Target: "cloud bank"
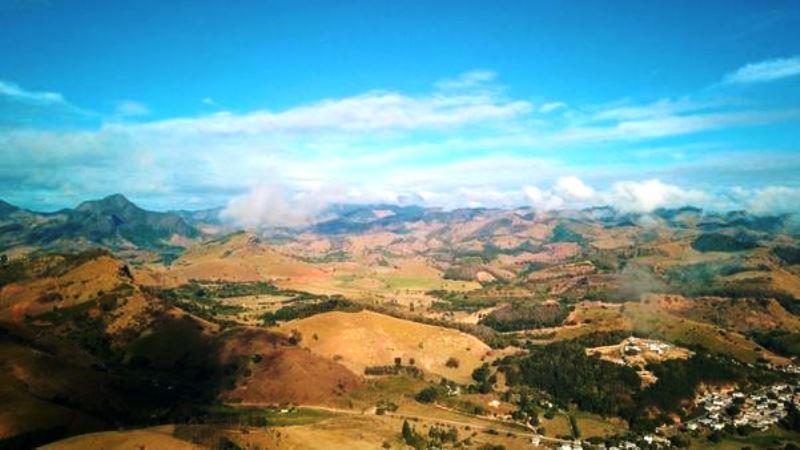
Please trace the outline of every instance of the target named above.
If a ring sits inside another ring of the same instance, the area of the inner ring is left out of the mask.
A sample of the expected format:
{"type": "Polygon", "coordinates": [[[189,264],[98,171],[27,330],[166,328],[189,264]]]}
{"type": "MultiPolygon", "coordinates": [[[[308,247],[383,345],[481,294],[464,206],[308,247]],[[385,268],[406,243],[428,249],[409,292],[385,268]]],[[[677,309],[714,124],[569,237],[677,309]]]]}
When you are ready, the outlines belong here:
{"type": "Polygon", "coordinates": [[[796,214],[800,198],[800,188],[772,186],[756,189],[735,188],[729,191],[715,193],[673,185],[657,179],[616,181],[605,189],[596,189],[574,176],[559,177],[550,187],[526,186],[519,189],[502,190],[462,188],[441,193],[408,191],[402,192],[381,191],[368,194],[324,189],[304,191],[294,191],[278,183],[274,183],[256,186],[246,193],[231,199],[222,213],[222,218],[240,227],[251,229],[271,227],[294,227],[308,225],[322,218],[328,206],[334,203],[354,202],[361,203],[387,203],[405,205],[411,204],[448,209],[460,207],[528,207],[541,211],[573,210],[591,207],[609,206],[621,212],[646,214],[660,208],[673,208],[692,206],[714,211],[745,210],[760,214],[796,214]]]}
{"type": "MultiPolygon", "coordinates": [[[[226,206],[226,217],[244,226],[303,224],[330,202],[410,202],[447,208],[466,206],[511,207],[528,205],[548,209],[609,204],[623,210],[647,211],[657,207],[691,203],[700,206],[753,207],[780,210],[792,209],[792,196],[799,183],[800,153],[797,148],[736,148],[770,127],[784,127],[800,122],[800,107],[743,101],[725,96],[704,97],[693,95],[644,101],[623,99],[601,104],[579,105],[557,99],[535,99],[512,95],[493,71],[475,70],[434,83],[428,92],[407,93],[377,89],[348,97],[324,99],[279,110],[228,111],[159,119],[142,103],[124,100],[96,126],[33,126],[27,123],[0,128],[0,188],[8,201],[37,209],[57,209],[118,190],[153,209],[226,206]],[[742,130],[747,131],[747,141],[731,140],[742,130]]],[[[65,97],[57,93],[28,91],[7,83],[0,85],[0,96],[49,103],[55,108],[65,97]]],[[[0,120],[19,116],[0,109],[0,120]]],[[[210,99],[200,105],[221,107],[210,99]]]]}

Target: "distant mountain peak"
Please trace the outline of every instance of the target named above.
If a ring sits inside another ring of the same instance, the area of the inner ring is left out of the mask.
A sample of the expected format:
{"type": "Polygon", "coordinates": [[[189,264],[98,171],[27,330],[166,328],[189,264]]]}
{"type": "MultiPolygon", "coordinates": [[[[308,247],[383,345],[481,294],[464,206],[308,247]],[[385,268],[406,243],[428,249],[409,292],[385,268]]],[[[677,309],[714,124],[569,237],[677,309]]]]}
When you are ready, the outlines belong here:
{"type": "Polygon", "coordinates": [[[122,194],[117,193],[110,195],[98,200],[90,200],[82,203],[75,209],[81,211],[106,210],[120,210],[133,208],[137,210],[141,208],[132,202],[122,194]]]}
{"type": "Polygon", "coordinates": [[[2,200],[0,200],[0,217],[4,217],[15,212],[20,210],[20,208],[16,206],[2,200]]]}
{"type": "Polygon", "coordinates": [[[119,203],[127,203],[132,204],[132,202],[126,197],[122,194],[120,193],[116,193],[107,196],[99,200],[102,202],[119,203]]]}

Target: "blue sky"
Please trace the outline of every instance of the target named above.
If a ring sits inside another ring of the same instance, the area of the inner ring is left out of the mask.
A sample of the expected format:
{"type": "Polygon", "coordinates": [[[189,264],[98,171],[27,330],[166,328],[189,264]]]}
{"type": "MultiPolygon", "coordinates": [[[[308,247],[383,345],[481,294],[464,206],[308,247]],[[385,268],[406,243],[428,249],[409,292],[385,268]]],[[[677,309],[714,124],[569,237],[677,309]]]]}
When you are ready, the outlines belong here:
{"type": "Polygon", "coordinates": [[[118,191],[151,208],[195,208],[228,204],[257,212],[246,220],[263,220],[277,204],[315,208],[332,201],[411,202],[443,206],[506,206],[567,207],[604,203],[636,210],[689,202],[720,209],[735,207],[791,211],[800,201],[800,4],[793,1],[621,2],[243,2],[161,1],[113,2],[41,0],[0,0],[0,197],[35,209],[54,209],[118,191]]]}

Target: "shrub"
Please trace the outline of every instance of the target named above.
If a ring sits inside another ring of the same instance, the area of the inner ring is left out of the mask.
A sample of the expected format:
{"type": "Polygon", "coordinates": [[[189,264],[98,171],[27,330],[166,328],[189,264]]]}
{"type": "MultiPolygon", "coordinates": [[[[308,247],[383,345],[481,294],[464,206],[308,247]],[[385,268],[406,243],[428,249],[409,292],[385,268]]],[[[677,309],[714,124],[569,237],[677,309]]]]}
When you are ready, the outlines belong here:
{"type": "Polygon", "coordinates": [[[791,265],[800,264],[800,248],[796,247],[786,246],[779,246],[772,249],[772,253],[777,257],[787,264],[791,265]]]}
{"type": "Polygon", "coordinates": [[[420,391],[415,397],[416,400],[422,403],[431,403],[435,401],[439,398],[439,392],[437,388],[432,386],[429,386],[420,391]]]}

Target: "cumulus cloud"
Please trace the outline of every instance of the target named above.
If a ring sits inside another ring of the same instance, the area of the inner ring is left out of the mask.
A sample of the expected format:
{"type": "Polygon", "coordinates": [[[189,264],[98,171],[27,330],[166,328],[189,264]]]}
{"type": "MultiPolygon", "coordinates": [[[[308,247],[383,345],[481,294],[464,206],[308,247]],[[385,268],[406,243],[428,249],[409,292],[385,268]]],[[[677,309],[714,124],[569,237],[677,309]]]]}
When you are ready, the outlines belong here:
{"type": "Polygon", "coordinates": [[[221,213],[222,218],[240,227],[248,229],[258,229],[268,227],[294,227],[308,225],[318,218],[331,200],[325,193],[317,191],[295,191],[278,182],[256,186],[246,193],[231,199],[221,213]]]}
{"type": "Polygon", "coordinates": [[[704,205],[708,203],[710,198],[707,194],[699,190],[688,190],[674,185],[666,184],[657,179],[642,181],[622,181],[614,183],[611,190],[603,195],[611,205],[622,211],[649,212],[662,207],[678,207],[688,205],[704,205]]]}
{"type": "Polygon", "coordinates": [[[536,209],[545,211],[561,209],[565,207],[565,200],[549,191],[544,191],[534,186],[526,186],[523,190],[529,202],[529,205],[536,209]]]}
{"type": "Polygon", "coordinates": [[[540,210],[575,209],[591,206],[611,206],[620,211],[646,213],[662,207],[677,207],[689,205],[702,206],[707,206],[713,203],[715,199],[703,191],[683,188],[678,186],[665,183],[657,179],[638,181],[630,180],[614,182],[608,190],[598,190],[586,184],[576,176],[559,177],[551,189],[542,189],[532,186],[522,188],[528,200],[528,205],[540,210]]]}
{"type": "Polygon", "coordinates": [[[572,176],[565,177],[560,177],[557,181],[556,186],[556,190],[566,196],[581,201],[586,201],[591,199],[596,196],[594,189],[583,183],[578,177],[572,176]]]}
{"type": "Polygon", "coordinates": [[[800,56],[793,56],[793,57],[768,60],[755,63],[748,64],[729,74],[724,77],[723,82],[727,84],[735,84],[756,83],[769,82],[781,79],[800,75],[800,56]]]}

